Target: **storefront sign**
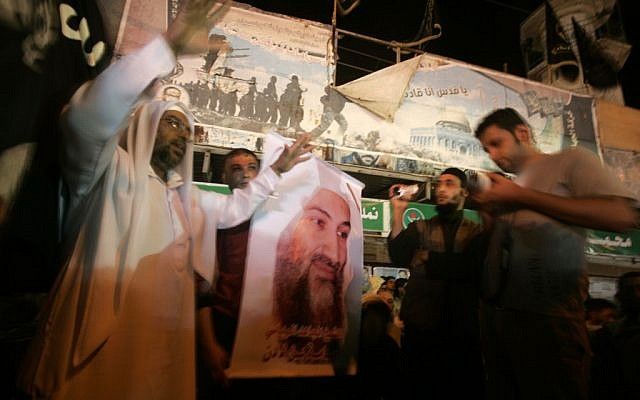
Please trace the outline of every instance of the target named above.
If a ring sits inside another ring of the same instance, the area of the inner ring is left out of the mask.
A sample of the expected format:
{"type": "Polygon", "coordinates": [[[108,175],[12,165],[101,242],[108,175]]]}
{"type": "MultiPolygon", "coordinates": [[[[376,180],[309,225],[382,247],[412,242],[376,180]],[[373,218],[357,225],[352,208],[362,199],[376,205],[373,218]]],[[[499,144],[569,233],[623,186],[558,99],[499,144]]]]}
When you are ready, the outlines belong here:
{"type": "Polygon", "coordinates": [[[379,232],[381,233],[389,231],[389,202],[387,201],[371,199],[362,199],[362,216],[363,228],[365,232],[379,232]]]}
{"type": "Polygon", "coordinates": [[[587,242],[585,251],[588,254],[622,255],[627,256],[636,256],[640,255],[640,231],[635,230],[625,233],[618,233],[590,230],[587,233],[587,242]]]}

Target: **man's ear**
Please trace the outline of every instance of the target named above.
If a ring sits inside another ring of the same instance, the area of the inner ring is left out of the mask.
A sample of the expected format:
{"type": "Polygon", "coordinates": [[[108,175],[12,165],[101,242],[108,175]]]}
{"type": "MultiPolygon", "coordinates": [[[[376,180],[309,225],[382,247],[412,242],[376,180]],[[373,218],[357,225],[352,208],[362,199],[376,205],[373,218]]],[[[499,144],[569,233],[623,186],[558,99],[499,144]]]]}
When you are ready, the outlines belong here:
{"type": "Polygon", "coordinates": [[[224,170],[221,175],[221,180],[223,184],[227,184],[226,176],[226,172],[224,170]]]}
{"type": "Polygon", "coordinates": [[[464,198],[467,198],[469,195],[470,194],[468,189],[466,188],[461,188],[461,193],[464,198]]]}
{"type": "Polygon", "coordinates": [[[531,143],[531,133],[529,127],[523,124],[520,124],[515,127],[514,133],[516,138],[521,142],[527,143],[531,143]]]}

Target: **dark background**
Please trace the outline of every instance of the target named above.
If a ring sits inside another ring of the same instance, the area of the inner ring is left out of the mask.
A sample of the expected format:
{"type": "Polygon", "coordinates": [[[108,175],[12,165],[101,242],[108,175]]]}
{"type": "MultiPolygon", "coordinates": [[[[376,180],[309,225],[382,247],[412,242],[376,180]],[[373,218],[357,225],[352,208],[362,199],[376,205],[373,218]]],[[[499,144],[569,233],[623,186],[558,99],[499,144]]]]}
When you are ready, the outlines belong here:
{"type": "MultiPolygon", "coordinates": [[[[436,0],[436,20],[442,27],[442,36],[426,44],[425,51],[503,72],[505,64],[508,73],[525,77],[525,70],[520,48],[519,30],[522,22],[545,1],[542,0],[436,0]]],[[[401,0],[397,1],[361,0],[360,5],[346,17],[337,16],[339,28],[385,40],[412,41],[420,37],[420,27],[425,11],[426,0],[401,0]]],[[[637,67],[640,63],[640,50],[635,46],[638,42],[638,13],[632,13],[633,0],[618,0],[622,15],[627,41],[633,45],[632,52],[619,76],[627,106],[640,108],[640,85],[637,67]]],[[[246,0],[242,1],[263,10],[330,24],[334,0],[246,0]]],[[[372,45],[367,42],[346,38],[339,41],[339,57],[342,62],[373,70],[381,69],[395,62],[395,52],[378,45],[372,45]],[[376,60],[357,54],[353,50],[370,54],[389,61],[376,60]]],[[[337,85],[364,75],[368,72],[338,64],[337,85]]]]}

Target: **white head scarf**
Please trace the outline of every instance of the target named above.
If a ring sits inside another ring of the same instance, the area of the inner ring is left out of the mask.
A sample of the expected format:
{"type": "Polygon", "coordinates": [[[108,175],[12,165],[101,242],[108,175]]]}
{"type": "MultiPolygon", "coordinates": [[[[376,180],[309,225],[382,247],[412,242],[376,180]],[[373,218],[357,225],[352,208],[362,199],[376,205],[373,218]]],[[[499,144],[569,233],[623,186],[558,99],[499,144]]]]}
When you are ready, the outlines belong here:
{"type": "MultiPolygon", "coordinates": [[[[178,110],[187,116],[193,133],[193,117],[185,106],[178,102],[152,101],[139,106],[123,131],[119,133],[119,144],[105,173],[87,197],[86,217],[79,233],[71,256],[52,290],[53,296],[43,311],[46,320],[36,338],[30,352],[31,357],[20,381],[33,383],[40,394],[52,393],[67,377],[71,370],[89,359],[106,341],[114,331],[132,277],[141,259],[155,251],[144,237],[153,226],[148,213],[148,171],[161,116],[169,109],[178,110]]],[[[183,184],[178,190],[188,220],[190,205],[191,172],[193,146],[189,142],[184,158],[174,171],[183,177],[183,184]]],[[[154,243],[158,251],[170,243],[154,243]]]]}

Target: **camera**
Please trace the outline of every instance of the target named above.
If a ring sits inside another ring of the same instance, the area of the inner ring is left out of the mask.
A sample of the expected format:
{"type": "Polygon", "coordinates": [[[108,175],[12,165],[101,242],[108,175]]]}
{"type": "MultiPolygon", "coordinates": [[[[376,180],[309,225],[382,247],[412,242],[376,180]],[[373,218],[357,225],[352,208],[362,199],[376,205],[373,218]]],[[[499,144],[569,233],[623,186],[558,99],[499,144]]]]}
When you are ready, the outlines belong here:
{"type": "Polygon", "coordinates": [[[412,197],[418,193],[421,187],[417,184],[413,184],[411,185],[403,186],[394,188],[394,197],[403,198],[407,199],[412,197]]]}
{"type": "Polygon", "coordinates": [[[467,188],[470,193],[477,193],[485,191],[491,187],[491,180],[487,174],[477,171],[469,170],[466,172],[467,176],[467,188]]]}

